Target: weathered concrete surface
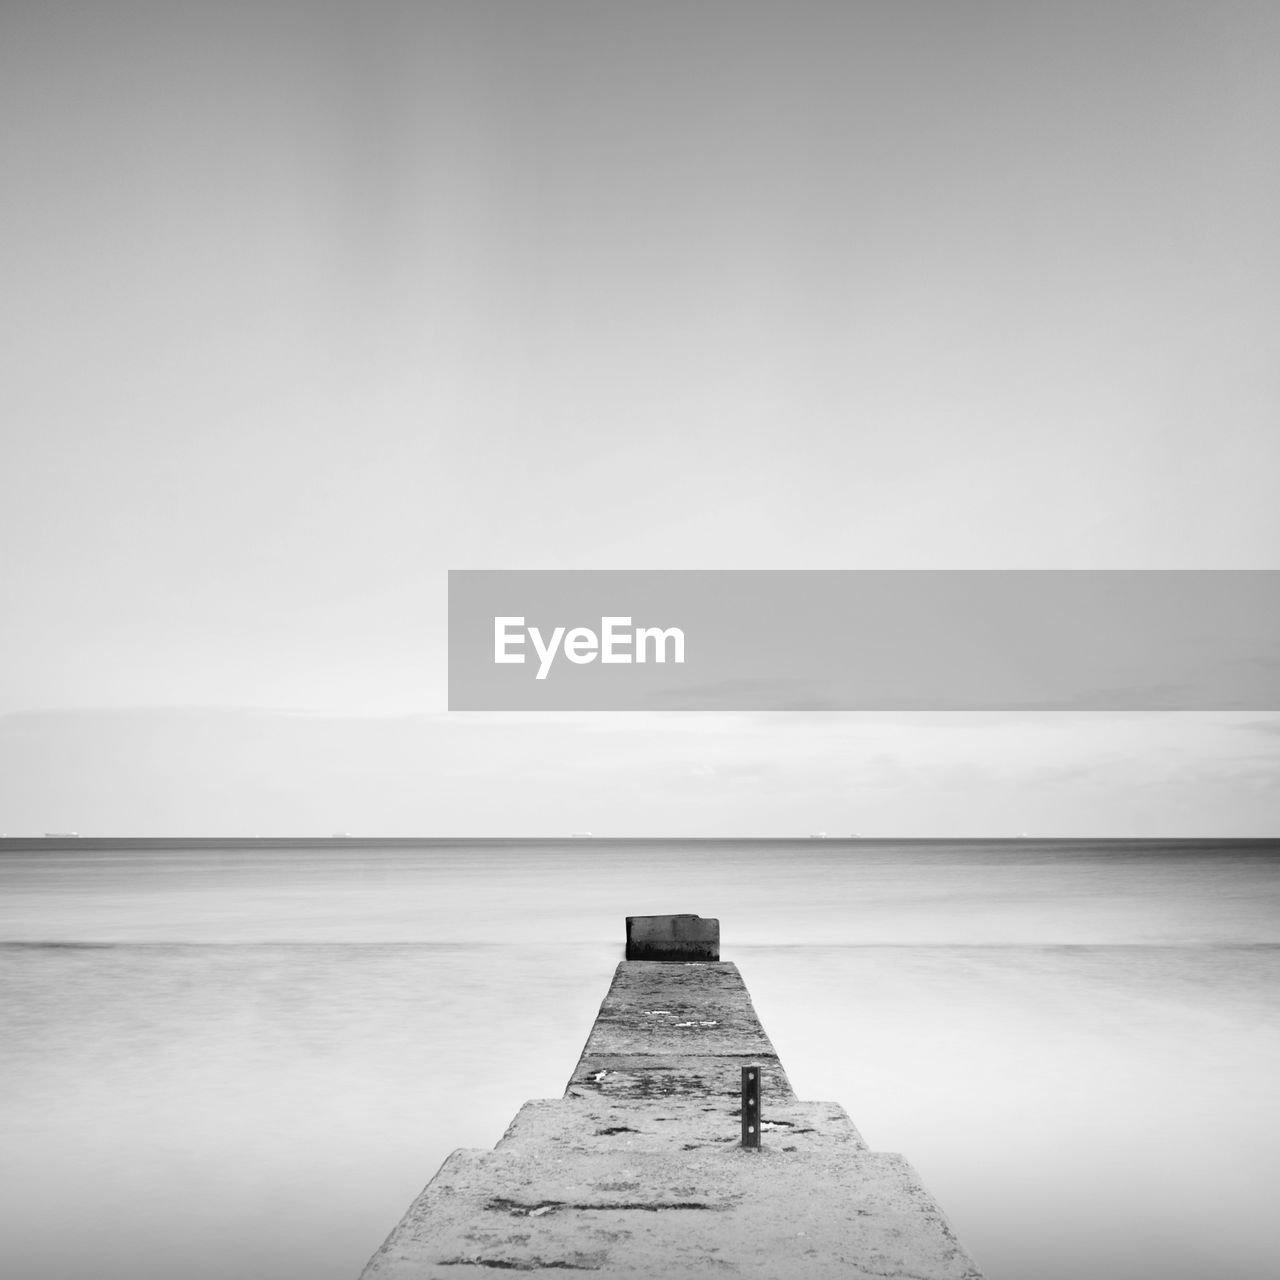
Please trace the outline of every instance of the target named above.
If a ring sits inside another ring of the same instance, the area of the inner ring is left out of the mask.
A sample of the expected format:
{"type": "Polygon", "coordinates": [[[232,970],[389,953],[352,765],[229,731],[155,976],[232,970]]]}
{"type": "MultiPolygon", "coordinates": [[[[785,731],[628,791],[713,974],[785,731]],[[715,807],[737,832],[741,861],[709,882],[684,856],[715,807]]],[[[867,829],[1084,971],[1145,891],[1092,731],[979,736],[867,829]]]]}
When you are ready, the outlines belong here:
{"type": "MultiPolygon", "coordinates": [[[[794,1096],[776,1053],[758,1019],[736,966],[728,963],[709,964],[625,962],[619,965],[565,1094],[569,1099],[596,1092],[619,1098],[669,1097],[687,1095],[702,1099],[727,1096],[735,1100],[739,1097],[741,1065],[760,1063],[766,1098],[794,1096]]],[[[724,1133],[731,1136],[735,1126],[729,1121],[724,1133]]]]}
{"type": "Polygon", "coordinates": [[[626,918],[626,960],[663,962],[686,961],[719,961],[719,920],[705,919],[695,914],[677,914],[652,916],[630,916],[626,918]]]}
{"type": "Polygon", "coordinates": [[[622,962],[563,1098],[526,1103],[494,1151],[461,1150],[452,1154],[363,1272],[362,1280],[429,1280],[494,1269],[545,1275],[579,1270],[607,1280],[749,1275],[774,1280],[833,1277],[921,1280],[980,1280],[981,1273],[959,1244],[940,1210],[902,1156],[870,1152],[841,1106],[797,1100],[733,964],[622,962]],[[761,1150],[748,1152],[739,1145],[740,1068],[747,1062],[760,1063],[764,1084],[761,1150]]]}

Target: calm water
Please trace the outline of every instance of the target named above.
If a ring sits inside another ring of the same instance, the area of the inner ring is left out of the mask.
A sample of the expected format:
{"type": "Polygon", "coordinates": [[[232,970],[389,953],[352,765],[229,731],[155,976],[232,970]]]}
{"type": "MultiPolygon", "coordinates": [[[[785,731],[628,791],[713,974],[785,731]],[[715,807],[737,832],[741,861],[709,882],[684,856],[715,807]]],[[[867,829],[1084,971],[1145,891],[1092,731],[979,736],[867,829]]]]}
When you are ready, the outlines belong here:
{"type": "Polygon", "coordinates": [[[0,1256],[12,1280],[352,1280],[444,1157],[456,1146],[492,1147],[525,1098],[561,1094],[618,959],[625,914],[685,910],[721,917],[724,959],[736,960],[800,1096],[839,1100],[874,1147],[908,1155],[992,1280],[1257,1280],[1280,1272],[1272,1205],[1280,1167],[1280,844],[697,842],[606,843],[574,841],[345,846],[0,848],[0,1176],[0,1256]]]}

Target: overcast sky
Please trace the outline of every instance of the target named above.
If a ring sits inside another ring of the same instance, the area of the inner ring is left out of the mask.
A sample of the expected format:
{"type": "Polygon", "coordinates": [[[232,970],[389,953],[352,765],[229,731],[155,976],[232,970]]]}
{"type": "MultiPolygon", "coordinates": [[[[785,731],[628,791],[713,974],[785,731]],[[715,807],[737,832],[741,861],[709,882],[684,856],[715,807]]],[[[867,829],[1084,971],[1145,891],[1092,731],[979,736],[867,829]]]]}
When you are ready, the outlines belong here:
{"type": "Polygon", "coordinates": [[[1280,716],[449,716],[445,711],[445,573],[452,568],[1280,568],[1280,7],[1272,3],[547,3],[39,3],[0,8],[0,341],[0,831],[102,834],[364,833],[867,834],[1276,834],[1280,716]]]}

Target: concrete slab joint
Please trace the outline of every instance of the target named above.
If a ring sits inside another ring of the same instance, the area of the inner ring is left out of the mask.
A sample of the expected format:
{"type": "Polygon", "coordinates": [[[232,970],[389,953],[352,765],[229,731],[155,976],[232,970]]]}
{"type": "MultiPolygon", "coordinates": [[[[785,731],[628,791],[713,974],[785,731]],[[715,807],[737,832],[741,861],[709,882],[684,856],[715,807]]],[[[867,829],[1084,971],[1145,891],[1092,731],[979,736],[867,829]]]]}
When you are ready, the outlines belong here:
{"type": "Polygon", "coordinates": [[[982,1280],[980,1271],[907,1161],[900,1155],[870,1151],[839,1104],[797,1100],[735,965],[718,961],[718,922],[693,916],[628,917],[628,956],[635,941],[709,943],[716,960],[628,959],[619,964],[563,1098],[527,1102],[493,1151],[458,1150],[449,1157],[366,1267],[361,1280],[455,1280],[469,1268],[510,1270],[549,1277],[567,1270],[589,1272],[599,1280],[682,1280],[711,1273],[779,1280],[885,1280],[982,1280]],[[741,1143],[743,1067],[759,1068],[759,1148],[744,1148],[741,1143]],[[637,923],[667,921],[637,938],[637,923]]]}

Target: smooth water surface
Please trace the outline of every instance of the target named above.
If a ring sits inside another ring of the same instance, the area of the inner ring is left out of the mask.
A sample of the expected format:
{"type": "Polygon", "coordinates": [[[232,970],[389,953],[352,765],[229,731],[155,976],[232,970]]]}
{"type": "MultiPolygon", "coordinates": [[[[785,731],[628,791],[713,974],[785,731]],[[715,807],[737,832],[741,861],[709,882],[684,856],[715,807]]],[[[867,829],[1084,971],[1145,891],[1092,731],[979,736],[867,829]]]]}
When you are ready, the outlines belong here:
{"type": "Polygon", "coordinates": [[[619,958],[625,914],[689,910],[722,918],[723,958],[737,962],[799,1095],[843,1103],[872,1146],[908,1156],[992,1280],[1252,1280],[1280,1272],[1280,1247],[1268,1225],[1280,1161],[1280,850],[1277,844],[471,841],[408,844],[13,846],[0,849],[0,1165],[8,1190],[0,1212],[0,1253],[13,1280],[240,1280],[352,1280],[443,1159],[456,1146],[492,1147],[524,1099],[561,1094],[619,958]]]}

